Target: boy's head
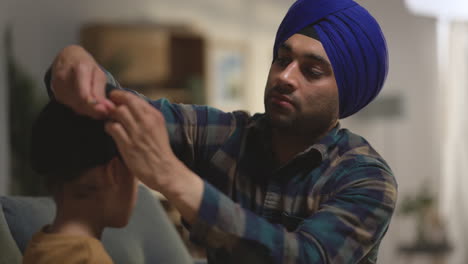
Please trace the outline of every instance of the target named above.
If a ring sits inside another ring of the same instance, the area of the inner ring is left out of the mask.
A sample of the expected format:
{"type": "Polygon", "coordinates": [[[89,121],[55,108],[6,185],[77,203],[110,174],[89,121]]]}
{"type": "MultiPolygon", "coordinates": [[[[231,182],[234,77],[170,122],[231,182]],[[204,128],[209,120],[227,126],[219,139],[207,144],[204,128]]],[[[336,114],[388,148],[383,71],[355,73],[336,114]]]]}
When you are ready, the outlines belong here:
{"type": "Polygon", "coordinates": [[[117,227],[126,226],[136,199],[137,181],[131,174],[120,157],[114,141],[104,130],[104,121],[78,115],[69,108],[52,100],[42,110],[33,126],[31,145],[31,162],[34,170],[44,176],[47,184],[57,204],[57,211],[69,209],[70,206],[83,205],[93,211],[97,218],[102,220],[105,226],[117,227]]]}

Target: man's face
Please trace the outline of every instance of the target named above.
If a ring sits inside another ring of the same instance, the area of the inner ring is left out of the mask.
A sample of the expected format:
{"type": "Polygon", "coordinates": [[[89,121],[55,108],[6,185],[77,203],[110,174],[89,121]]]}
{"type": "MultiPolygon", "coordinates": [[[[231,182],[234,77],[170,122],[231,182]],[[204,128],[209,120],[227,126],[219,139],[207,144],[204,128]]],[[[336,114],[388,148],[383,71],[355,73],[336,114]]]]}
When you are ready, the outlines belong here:
{"type": "Polygon", "coordinates": [[[307,133],[309,132],[320,133],[325,132],[338,119],[339,111],[339,103],[338,90],[332,67],[324,49],[320,42],[312,38],[299,34],[295,34],[280,46],[277,57],[273,63],[270,70],[264,96],[264,101],[266,113],[274,127],[285,129],[299,129],[307,133]]]}

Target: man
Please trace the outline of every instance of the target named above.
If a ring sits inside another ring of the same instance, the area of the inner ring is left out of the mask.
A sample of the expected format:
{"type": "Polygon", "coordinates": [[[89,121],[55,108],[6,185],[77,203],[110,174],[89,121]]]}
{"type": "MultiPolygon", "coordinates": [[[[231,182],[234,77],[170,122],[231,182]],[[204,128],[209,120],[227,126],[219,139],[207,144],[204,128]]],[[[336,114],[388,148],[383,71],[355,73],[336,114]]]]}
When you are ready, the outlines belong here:
{"type": "Polygon", "coordinates": [[[50,190],[56,204],[56,214],[52,223],[33,236],[24,254],[23,263],[45,264],[66,263],[70,264],[79,263],[113,263],[100,242],[102,232],[107,226],[116,228],[126,226],[136,201],[137,191],[137,180],[129,171],[119,156],[116,146],[112,139],[104,130],[104,121],[78,115],[68,108],[52,100],[41,112],[33,127],[31,158],[34,170],[43,175],[50,190]]]}
{"type": "Polygon", "coordinates": [[[104,85],[118,86],[111,76],[104,73],[89,54],[78,46],[67,47],[58,56],[53,65],[50,95],[79,113],[99,119],[112,119],[106,125],[106,131],[114,138],[123,157],[133,174],[150,187],[163,193],[179,210],[190,227],[192,239],[207,247],[209,263],[353,263],[375,263],[379,245],[388,227],[396,203],[396,182],[387,164],[365,139],[340,127],[338,120],[358,112],[376,97],[383,85],[388,69],[387,47],[379,25],[367,11],[352,0],[299,0],[292,5],[279,28],[274,46],[273,61],[265,90],[264,100],[266,113],[250,116],[244,112],[225,113],[209,107],[170,104],[166,99],[147,103],[136,95],[123,91],[112,91],[106,99],[104,85]]]}

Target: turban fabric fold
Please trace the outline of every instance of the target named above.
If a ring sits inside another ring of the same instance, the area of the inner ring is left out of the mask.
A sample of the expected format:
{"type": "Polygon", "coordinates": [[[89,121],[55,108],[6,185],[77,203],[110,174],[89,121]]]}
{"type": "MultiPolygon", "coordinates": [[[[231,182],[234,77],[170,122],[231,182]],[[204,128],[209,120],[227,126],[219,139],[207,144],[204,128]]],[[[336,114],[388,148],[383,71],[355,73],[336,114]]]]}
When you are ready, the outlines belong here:
{"type": "Polygon", "coordinates": [[[328,56],[332,65],[338,87],[339,97],[340,118],[344,118],[352,115],[368,105],[378,94],[382,88],[388,72],[388,54],[386,42],[380,27],[377,22],[367,10],[352,0],[298,0],[289,9],[278,30],[274,46],[273,57],[276,58],[279,46],[292,36],[309,25],[313,25],[328,56]]]}

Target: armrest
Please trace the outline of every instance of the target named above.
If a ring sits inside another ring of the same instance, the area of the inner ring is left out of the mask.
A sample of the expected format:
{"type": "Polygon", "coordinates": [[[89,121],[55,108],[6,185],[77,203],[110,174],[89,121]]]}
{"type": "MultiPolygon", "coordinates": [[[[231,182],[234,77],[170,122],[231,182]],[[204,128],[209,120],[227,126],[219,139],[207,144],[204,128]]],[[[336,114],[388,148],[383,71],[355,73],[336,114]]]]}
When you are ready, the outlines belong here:
{"type": "Polygon", "coordinates": [[[20,264],[22,260],[22,255],[14,239],[13,238],[6,220],[3,213],[3,208],[0,202],[0,247],[1,251],[0,258],[0,264],[20,264]]]}

